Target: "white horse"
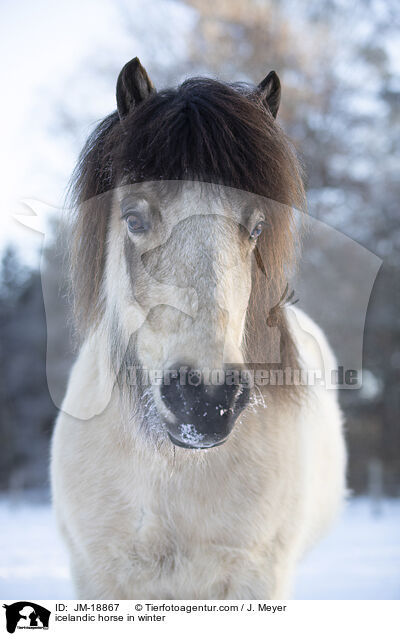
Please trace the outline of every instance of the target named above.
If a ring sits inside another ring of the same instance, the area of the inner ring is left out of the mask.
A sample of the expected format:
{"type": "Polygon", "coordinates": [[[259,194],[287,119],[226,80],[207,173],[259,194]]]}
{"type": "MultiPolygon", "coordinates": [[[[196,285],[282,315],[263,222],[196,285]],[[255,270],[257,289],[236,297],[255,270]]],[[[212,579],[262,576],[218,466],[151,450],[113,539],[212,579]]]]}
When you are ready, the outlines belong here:
{"type": "Polygon", "coordinates": [[[117,82],[117,111],[100,124],[83,151],[75,177],[76,213],[71,250],[77,323],[84,337],[52,439],[52,496],[63,536],[69,549],[74,580],[80,597],[98,599],[275,599],[288,597],[297,561],[333,521],[344,495],[346,457],[337,394],[320,383],[298,387],[289,380],[297,369],[335,368],[335,361],[323,333],[306,314],[285,303],[285,278],[295,242],[291,209],[304,201],[297,161],[289,143],[275,121],[280,99],[280,84],[273,72],[255,89],[202,79],[189,80],[177,89],[157,93],[136,57],[123,68],[117,82]]]}

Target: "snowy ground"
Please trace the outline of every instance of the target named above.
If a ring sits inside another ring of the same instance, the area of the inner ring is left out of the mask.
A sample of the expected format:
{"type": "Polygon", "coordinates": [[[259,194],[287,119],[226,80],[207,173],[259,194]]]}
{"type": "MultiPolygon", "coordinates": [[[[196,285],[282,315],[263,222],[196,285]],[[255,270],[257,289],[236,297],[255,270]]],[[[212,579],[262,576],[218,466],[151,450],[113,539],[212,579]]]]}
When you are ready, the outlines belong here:
{"type": "MultiPolygon", "coordinates": [[[[373,515],[370,502],[366,499],[355,499],[348,506],[334,529],[306,558],[300,566],[295,586],[295,598],[302,599],[400,599],[400,500],[383,500],[380,515],[373,515]]],[[[67,556],[58,536],[49,504],[0,499],[0,598],[5,600],[29,598],[40,599],[68,599],[75,597],[69,576],[67,556]]]]}
{"type": "Polygon", "coordinates": [[[369,499],[358,498],[349,503],[342,516],[330,533],[305,558],[299,569],[295,587],[295,599],[400,599],[400,500],[384,500],[378,510],[374,510],[369,499]]]}

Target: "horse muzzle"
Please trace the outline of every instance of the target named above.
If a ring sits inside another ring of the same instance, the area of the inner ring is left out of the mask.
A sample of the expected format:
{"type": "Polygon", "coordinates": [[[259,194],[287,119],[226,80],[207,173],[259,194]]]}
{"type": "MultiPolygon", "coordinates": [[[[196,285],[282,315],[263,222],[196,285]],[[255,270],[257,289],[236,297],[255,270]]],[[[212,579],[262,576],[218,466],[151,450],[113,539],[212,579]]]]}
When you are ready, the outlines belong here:
{"type": "Polygon", "coordinates": [[[236,421],[249,402],[250,389],[239,384],[233,384],[227,385],[226,382],[217,386],[210,384],[205,384],[201,378],[201,373],[180,365],[178,371],[170,377],[168,384],[161,385],[161,398],[172,416],[170,422],[167,418],[166,427],[170,440],[179,447],[190,449],[206,449],[220,445],[226,441],[234,426],[236,421]]]}

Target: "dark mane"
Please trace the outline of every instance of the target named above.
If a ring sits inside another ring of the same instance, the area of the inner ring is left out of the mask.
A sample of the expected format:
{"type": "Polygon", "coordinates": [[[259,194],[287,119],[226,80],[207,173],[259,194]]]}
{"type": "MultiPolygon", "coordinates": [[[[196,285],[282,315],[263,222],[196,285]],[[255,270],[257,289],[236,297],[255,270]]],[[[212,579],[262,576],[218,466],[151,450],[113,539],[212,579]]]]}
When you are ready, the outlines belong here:
{"type": "MultiPolygon", "coordinates": [[[[284,285],[285,267],[291,260],[294,240],[290,208],[304,208],[304,193],[300,167],[292,146],[255,89],[243,84],[226,84],[210,79],[197,78],[187,80],[177,88],[154,93],[136,107],[121,121],[116,111],[100,123],[89,138],[82,152],[71,182],[71,200],[77,211],[73,227],[72,250],[72,275],[76,310],[79,327],[83,333],[100,319],[103,310],[101,293],[110,202],[106,194],[119,185],[122,180],[130,182],[174,180],[194,180],[225,185],[266,197],[276,203],[270,209],[269,230],[263,234],[258,246],[257,259],[259,266],[255,268],[247,322],[247,348],[251,357],[256,351],[257,361],[262,351],[266,357],[270,343],[266,337],[266,320],[269,310],[279,299],[284,285]]],[[[295,351],[283,315],[278,325],[282,336],[282,365],[294,363],[295,351]]]]}
{"type": "Polygon", "coordinates": [[[191,78],[175,89],[169,89],[153,94],[137,107],[121,122],[116,111],[104,119],[92,133],[82,152],[72,180],[72,197],[75,205],[116,187],[121,178],[127,176],[132,181],[180,180],[187,179],[221,184],[258,194],[291,206],[302,207],[304,196],[299,165],[290,143],[254,89],[244,84],[228,84],[205,78],[191,78]]]}

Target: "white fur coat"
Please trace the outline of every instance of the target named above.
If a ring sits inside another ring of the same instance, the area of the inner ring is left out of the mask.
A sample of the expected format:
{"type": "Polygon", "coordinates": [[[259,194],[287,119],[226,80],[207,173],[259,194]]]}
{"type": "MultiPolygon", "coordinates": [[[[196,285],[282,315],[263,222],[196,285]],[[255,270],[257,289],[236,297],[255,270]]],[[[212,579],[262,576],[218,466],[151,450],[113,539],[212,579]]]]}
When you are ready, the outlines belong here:
{"type": "MultiPolygon", "coordinates": [[[[70,414],[78,404],[82,414],[87,407],[100,413],[88,420],[80,420],[60,411],[53,439],[51,472],[54,504],[62,533],[70,552],[73,577],[79,597],[91,599],[279,599],[288,597],[296,562],[325,530],[338,511],[345,489],[345,452],[340,411],[335,390],[318,387],[307,388],[307,399],[300,405],[272,401],[258,414],[250,412],[241,418],[227,442],[206,452],[174,448],[168,441],[157,449],[132,426],[121,420],[115,387],[108,405],[104,410],[104,398],[111,386],[103,357],[105,343],[96,336],[84,346],[73,369],[63,409],[70,414]]],[[[334,368],[335,362],[323,333],[304,313],[289,309],[289,321],[305,368],[334,368]]]]}

